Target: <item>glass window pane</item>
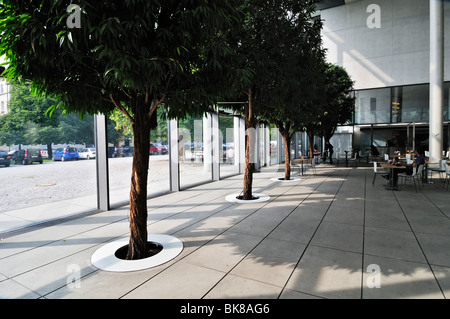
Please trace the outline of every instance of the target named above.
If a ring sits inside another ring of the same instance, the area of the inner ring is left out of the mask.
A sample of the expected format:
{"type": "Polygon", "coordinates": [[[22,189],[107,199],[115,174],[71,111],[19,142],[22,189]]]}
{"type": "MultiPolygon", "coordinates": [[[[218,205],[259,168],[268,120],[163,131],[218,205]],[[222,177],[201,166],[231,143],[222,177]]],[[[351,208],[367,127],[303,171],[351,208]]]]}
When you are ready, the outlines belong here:
{"type": "MultiPolygon", "coordinates": [[[[204,182],[212,180],[212,162],[206,158],[204,160],[204,151],[207,152],[211,146],[210,140],[207,146],[205,143],[204,137],[211,137],[211,129],[209,125],[204,125],[204,120],[202,117],[189,117],[185,119],[180,119],[178,122],[179,136],[179,157],[180,183],[180,187],[184,188],[204,182]]],[[[205,122],[210,123],[210,121],[206,121],[205,122]]]]}
{"type": "Polygon", "coordinates": [[[421,122],[429,120],[429,85],[415,85],[413,86],[406,86],[402,88],[402,122],[421,122]]]}
{"type": "MultiPolygon", "coordinates": [[[[31,219],[38,217],[42,220],[61,218],[87,210],[93,210],[97,209],[96,167],[95,160],[80,159],[79,149],[94,148],[94,120],[92,116],[86,115],[84,119],[75,114],[68,114],[62,117],[60,111],[55,111],[50,118],[46,113],[47,108],[56,102],[48,98],[39,98],[34,96],[29,85],[16,85],[11,88],[10,97],[7,101],[9,113],[0,116],[4,122],[0,123],[0,169],[3,182],[0,186],[0,212],[14,211],[15,216],[31,219]],[[24,110],[22,100],[29,103],[30,109],[24,110]],[[6,126],[1,125],[7,122],[12,125],[6,126]],[[62,201],[64,201],[64,209],[61,209],[62,201]],[[39,216],[29,214],[38,212],[39,216]],[[56,153],[57,149],[61,149],[61,153],[56,153]]],[[[10,87],[4,84],[5,91],[10,87]]]]}
{"type": "Polygon", "coordinates": [[[448,82],[444,84],[444,120],[446,121],[450,120],[450,82],[448,82]]]}
{"type": "MultiPolygon", "coordinates": [[[[133,134],[128,121],[122,114],[115,113],[111,115],[107,125],[108,129],[108,158],[110,194],[110,204],[114,206],[129,201],[129,194],[131,187],[131,177],[134,148],[133,134]]],[[[147,191],[148,197],[152,197],[163,192],[167,192],[170,186],[169,171],[168,138],[168,126],[167,121],[162,118],[161,110],[158,110],[158,124],[157,128],[151,131],[150,137],[151,143],[149,146],[150,154],[150,158],[148,174],[147,191]]]]}
{"type": "Polygon", "coordinates": [[[235,151],[234,124],[234,117],[229,115],[219,114],[219,135],[221,135],[219,139],[220,143],[220,148],[222,149],[221,158],[219,159],[220,167],[220,176],[221,178],[237,174],[239,173],[239,164],[236,160],[235,151]]]}
{"type": "Polygon", "coordinates": [[[270,124],[270,165],[274,165],[278,164],[278,151],[279,147],[278,142],[278,130],[274,124],[270,124]]]}
{"type": "Polygon", "coordinates": [[[364,90],[355,92],[355,120],[356,124],[385,123],[390,123],[390,116],[391,112],[390,108],[391,100],[391,90],[388,88],[384,89],[364,90]]]}

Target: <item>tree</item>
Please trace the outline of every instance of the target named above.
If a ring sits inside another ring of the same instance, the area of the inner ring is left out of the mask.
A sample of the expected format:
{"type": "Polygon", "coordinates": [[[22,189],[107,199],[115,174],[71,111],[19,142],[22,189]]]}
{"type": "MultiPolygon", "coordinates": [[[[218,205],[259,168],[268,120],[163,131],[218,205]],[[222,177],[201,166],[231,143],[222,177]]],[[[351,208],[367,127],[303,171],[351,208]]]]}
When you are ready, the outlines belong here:
{"type": "Polygon", "coordinates": [[[310,148],[310,155],[313,151],[312,149],[314,136],[322,137],[326,142],[330,140],[339,124],[344,124],[351,119],[354,109],[354,98],[351,94],[353,87],[353,82],[344,68],[330,63],[323,63],[321,74],[323,74],[322,79],[317,84],[313,90],[314,97],[310,102],[309,112],[305,113],[303,128],[307,131],[310,148]]]}
{"type": "Polygon", "coordinates": [[[109,112],[116,108],[127,117],[133,130],[134,144],[130,198],[130,238],[127,259],[138,259],[147,257],[147,185],[149,157],[150,130],[155,124],[157,108],[166,108],[169,117],[184,117],[189,114],[202,114],[224,94],[228,88],[224,81],[233,77],[233,57],[227,47],[218,45],[224,30],[240,24],[237,0],[128,1],[116,0],[108,1],[78,0],[79,28],[68,22],[73,13],[67,11],[67,2],[63,0],[23,2],[4,0],[0,6],[0,28],[3,32],[0,53],[6,55],[9,65],[6,74],[11,81],[20,78],[31,80],[41,94],[52,94],[59,100],[57,107],[69,112],[96,114],[109,112]]]}
{"type": "Polygon", "coordinates": [[[254,142],[254,132],[258,122],[265,119],[277,125],[285,140],[287,161],[286,172],[286,177],[290,179],[289,164],[289,152],[290,138],[295,127],[292,116],[297,116],[296,103],[293,97],[306,98],[294,92],[301,90],[304,94],[308,93],[308,84],[315,75],[308,72],[316,59],[320,59],[323,55],[320,37],[321,20],[313,20],[311,16],[318,1],[304,0],[282,0],[272,1],[248,0],[244,3],[246,19],[242,27],[235,37],[239,39],[233,49],[240,55],[245,66],[253,72],[250,84],[246,82],[238,82],[236,86],[248,102],[245,106],[234,106],[244,115],[246,132],[246,152],[243,193],[242,198],[247,200],[252,199],[253,164],[251,161],[254,142]]]}

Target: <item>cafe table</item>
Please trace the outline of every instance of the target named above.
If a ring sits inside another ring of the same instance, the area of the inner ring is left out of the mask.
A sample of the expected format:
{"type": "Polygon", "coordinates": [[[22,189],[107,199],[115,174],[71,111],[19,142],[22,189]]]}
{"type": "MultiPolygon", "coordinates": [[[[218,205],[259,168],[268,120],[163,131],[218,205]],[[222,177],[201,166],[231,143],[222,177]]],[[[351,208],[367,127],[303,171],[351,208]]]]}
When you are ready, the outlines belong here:
{"type": "Polygon", "coordinates": [[[310,158],[300,158],[298,159],[294,159],[294,162],[301,162],[301,174],[303,177],[304,173],[304,167],[303,163],[308,161],[312,161],[311,160],[310,158]]]}
{"type": "Polygon", "coordinates": [[[394,170],[397,169],[406,169],[406,166],[404,165],[393,165],[389,163],[380,163],[380,166],[385,169],[389,169],[390,170],[389,187],[385,188],[389,190],[394,190],[394,183],[398,185],[397,180],[394,182],[394,177],[396,177],[394,173],[394,170]]]}

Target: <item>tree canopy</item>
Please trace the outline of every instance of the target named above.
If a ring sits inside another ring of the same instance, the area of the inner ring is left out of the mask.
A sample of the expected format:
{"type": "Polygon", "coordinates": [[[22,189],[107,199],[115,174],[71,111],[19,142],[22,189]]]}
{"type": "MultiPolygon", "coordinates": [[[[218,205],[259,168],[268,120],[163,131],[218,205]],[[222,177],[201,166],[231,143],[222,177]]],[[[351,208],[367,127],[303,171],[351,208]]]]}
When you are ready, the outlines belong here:
{"type": "Polygon", "coordinates": [[[0,4],[0,28],[2,32],[0,55],[5,55],[9,65],[5,73],[10,80],[24,79],[32,82],[39,92],[54,96],[59,102],[59,107],[69,112],[96,114],[109,112],[116,109],[123,113],[131,123],[134,137],[134,151],[130,197],[130,241],[127,259],[138,259],[149,255],[146,250],[147,230],[147,185],[149,158],[150,129],[156,125],[156,109],[164,106],[169,117],[184,117],[188,115],[204,113],[229,90],[228,80],[237,76],[244,79],[248,73],[235,67],[232,53],[227,46],[222,46],[223,35],[228,29],[241,24],[240,2],[236,0],[170,0],[158,1],[136,0],[132,1],[114,0],[109,1],[79,0],[77,4],[78,25],[72,23],[72,13],[67,2],[62,0],[49,1],[37,0],[29,2],[5,0],[0,4]]]}

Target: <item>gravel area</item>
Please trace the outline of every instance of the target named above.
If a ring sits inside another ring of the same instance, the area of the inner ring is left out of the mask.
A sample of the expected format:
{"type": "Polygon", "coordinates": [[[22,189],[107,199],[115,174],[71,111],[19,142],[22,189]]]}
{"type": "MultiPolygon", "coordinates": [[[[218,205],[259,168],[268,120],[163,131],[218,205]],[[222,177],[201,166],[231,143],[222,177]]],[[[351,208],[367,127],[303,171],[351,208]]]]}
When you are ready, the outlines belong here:
{"type": "MultiPolygon", "coordinates": [[[[96,176],[96,161],[91,159],[74,161],[34,163],[30,165],[12,165],[8,167],[0,166],[0,212],[4,212],[38,205],[90,195],[96,195],[97,191],[96,176]]],[[[132,157],[109,158],[109,165],[110,197],[111,203],[127,200],[130,188],[132,161],[132,157]]],[[[148,188],[148,194],[169,190],[169,155],[157,155],[150,157],[148,188]]],[[[202,163],[180,163],[181,186],[208,180],[211,173],[204,170],[202,163]]],[[[228,172],[237,172],[233,165],[223,165],[221,168],[224,174],[228,172]]]]}

